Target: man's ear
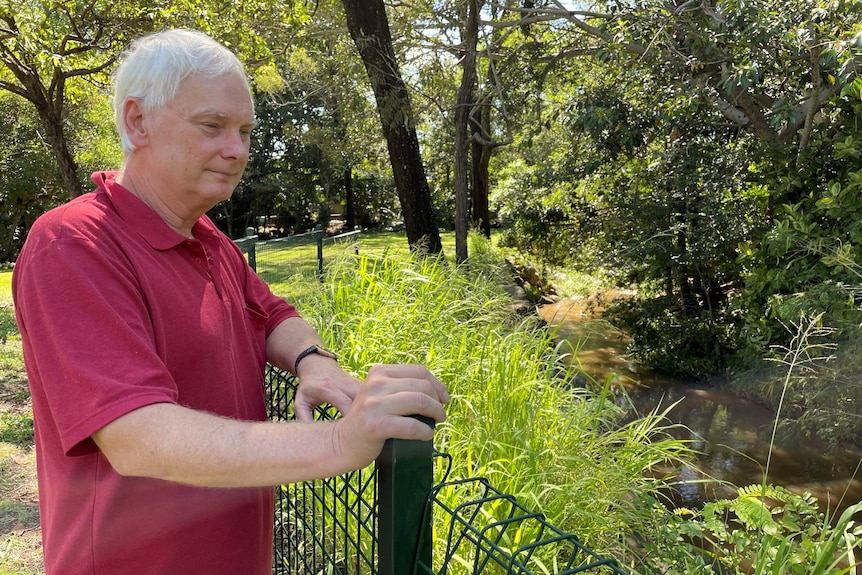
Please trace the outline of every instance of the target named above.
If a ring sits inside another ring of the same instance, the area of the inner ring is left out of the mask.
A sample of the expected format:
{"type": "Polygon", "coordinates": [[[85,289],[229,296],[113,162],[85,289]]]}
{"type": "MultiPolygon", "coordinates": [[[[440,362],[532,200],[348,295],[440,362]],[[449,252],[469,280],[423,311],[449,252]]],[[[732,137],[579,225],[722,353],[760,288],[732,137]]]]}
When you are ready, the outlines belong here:
{"type": "Polygon", "coordinates": [[[148,145],[148,136],[145,119],[145,114],[139,99],[132,97],[128,97],[123,104],[123,118],[124,126],[127,137],[136,149],[148,145]]]}

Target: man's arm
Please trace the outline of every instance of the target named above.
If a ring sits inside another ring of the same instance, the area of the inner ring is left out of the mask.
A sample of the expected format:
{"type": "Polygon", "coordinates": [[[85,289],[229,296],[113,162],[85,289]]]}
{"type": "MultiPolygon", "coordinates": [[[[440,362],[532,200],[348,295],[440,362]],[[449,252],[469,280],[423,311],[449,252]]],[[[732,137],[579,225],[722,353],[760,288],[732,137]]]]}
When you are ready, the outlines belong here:
{"type": "MultiPolygon", "coordinates": [[[[268,362],[280,368],[293,372],[297,356],[311,345],[319,345],[323,346],[323,342],[315,329],[303,319],[299,317],[293,317],[285,320],[276,327],[268,336],[266,342],[266,350],[268,362]]],[[[303,360],[301,366],[307,361],[303,360]]]]}
{"type": "Polygon", "coordinates": [[[449,399],[445,388],[425,367],[414,365],[384,365],[371,367],[366,380],[361,382],[349,413],[335,421],[311,423],[305,422],[274,423],[237,421],[167,403],[149,405],[128,413],[100,429],[92,437],[114,468],[123,475],[150,477],[199,486],[220,487],[244,487],[277,485],[333,476],[364,467],[376,458],[387,438],[430,440],[433,436],[432,428],[409,416],[416,414],[427,416],[439,422],[446,418],[442,403],[449,399]]]}

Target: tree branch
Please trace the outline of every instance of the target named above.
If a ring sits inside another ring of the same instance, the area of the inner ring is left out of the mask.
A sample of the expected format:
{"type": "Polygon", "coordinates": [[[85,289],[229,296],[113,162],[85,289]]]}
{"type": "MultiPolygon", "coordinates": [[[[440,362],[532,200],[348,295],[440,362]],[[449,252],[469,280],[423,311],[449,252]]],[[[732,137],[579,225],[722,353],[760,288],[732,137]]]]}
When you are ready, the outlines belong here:
{"type": "Polygon", "coordinates": [[[17,85],[9,82],[0,80],[0,90],[4,90],[19,96],[27,100],[32,102],[32,100],[24,89],[17,85]]]}
{"type": "Polygon", "coordinates": [[[808,108],[805,114],[804,125],[800,132],[796,161],[797,167],[801,166],[804,153],[808,145],[813,128],[814,120],[820,104],[820,93],[822,84],[822,80],[820,76],[820,50],[818,46],[818,34],[812,25],[811,27],[812,40],[809,50],[810,55],[812,84],[811,95],[807,102],[808,108]]]}

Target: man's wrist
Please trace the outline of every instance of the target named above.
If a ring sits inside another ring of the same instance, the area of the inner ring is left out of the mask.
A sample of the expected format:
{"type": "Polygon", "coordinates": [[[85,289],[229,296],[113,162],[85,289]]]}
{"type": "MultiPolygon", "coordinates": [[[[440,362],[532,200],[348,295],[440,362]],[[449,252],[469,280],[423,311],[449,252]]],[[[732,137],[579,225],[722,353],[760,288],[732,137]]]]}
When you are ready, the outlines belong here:
{"type": "Polygon", "coordinates": [[[315,354],[335,360],[337,363],[337,355],[333,352],[320,346],[315,344],[307,348],[298,354],[295,360],[293,370],[294,374],[298,374],[298,368],[301,361],[310,355],[315,354]]]}

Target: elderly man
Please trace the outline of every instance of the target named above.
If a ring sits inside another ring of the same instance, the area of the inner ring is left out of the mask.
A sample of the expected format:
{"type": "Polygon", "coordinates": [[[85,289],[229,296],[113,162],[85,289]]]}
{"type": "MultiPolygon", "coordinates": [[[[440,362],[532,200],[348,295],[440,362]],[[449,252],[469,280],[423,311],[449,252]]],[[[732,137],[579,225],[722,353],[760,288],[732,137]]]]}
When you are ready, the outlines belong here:
{"type": "Polygon", "coordinates": [[[416,365],[375,365],[362,382],[344,372],[313,329],[254,274],[232,242],[215,228],[204,212],[229,197],[243,175],[256,118],[243,66],[231,52],[204,34],[188,30],[172,30],[138,39],[125,55],[115,77],[115,116],[126,157],[122,171],[94,173],[96,190],[42,216],[33,226],[14,271],[13,290],[33,400],[45,565],[47,574],[271,574],[273,485],[332,476],[368,465],[389,437],[429,440],[434,431],[409,415],[420,414],[442,422],[447,390],[426,368],[416,365]],[[266,361],[295,373],[301,381],[296,403],[299,422],[275,423],[266,421],[262,382],[266,361]],[[312,407],[329,401],[345,415],[335,422],[312,422],[312,407]]]}

